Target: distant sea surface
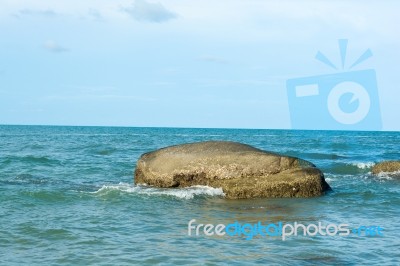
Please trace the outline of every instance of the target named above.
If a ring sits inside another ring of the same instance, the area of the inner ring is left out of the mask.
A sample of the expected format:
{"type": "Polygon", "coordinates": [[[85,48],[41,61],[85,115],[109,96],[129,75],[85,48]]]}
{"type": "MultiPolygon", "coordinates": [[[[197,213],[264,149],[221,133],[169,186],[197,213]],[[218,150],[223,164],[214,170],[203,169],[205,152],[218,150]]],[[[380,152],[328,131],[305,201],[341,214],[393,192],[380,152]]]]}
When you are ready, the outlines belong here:
{"type": "Polygon", "coordinates": [[[201,129],[37,126],[0,126],[0,265],[106,265],[159,264],[163,265],[202,264],[237,265],[242,264],[317,265],[322,264],[345,265],[375,264],[384,265],[400,265],[400,181],[385,174],[374,176],[370,173],[375,162],[400,158],[400,132],[293,131],[289,130],[201,129]],[[133,175],[136,162],[141,154],[166,146],[206,140],[229,140],[249,144],[261,149],[298,157],[311,161],[322,170],[333,191],[321,197],[302,199],[297,198],[277,199],[226,200],[219,189],[196,187],[182,189],[159,189],[147,186],[133,186],[133,175]],[[345,223],[354,226],[382,226],[384,235],[379,237],[356,236],[293,236],[284,241],[276,237],[257,237],[248,241],[244,237],[188,236],[187,227],[190,219],[196,219],[198,223],[264,222],[345,223]]]}

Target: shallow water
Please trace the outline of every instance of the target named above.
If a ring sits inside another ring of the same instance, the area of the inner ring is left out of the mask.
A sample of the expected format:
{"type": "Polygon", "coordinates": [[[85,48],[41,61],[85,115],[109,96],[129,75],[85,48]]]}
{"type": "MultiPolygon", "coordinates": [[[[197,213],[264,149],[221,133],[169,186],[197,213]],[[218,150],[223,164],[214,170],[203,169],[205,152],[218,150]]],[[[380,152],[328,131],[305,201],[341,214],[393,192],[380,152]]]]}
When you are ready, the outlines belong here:
{"type": "Polygon", "coordinates": [[[172,264],[203,263],[232,265],[246,263],[297,265],[331,264],[338,265],[351,265],[368,264],[395,265],[400,263],[400,237],[398,219],[400,212],[400,181],[385,174],[373,176],[370,172],[374,162],[400,158],[400,132],[289,131],[281,130],[199,129],[153,128],[67,127],[29,126],[0,126],[0,263],[5,265],[22,264],[67,264],[71,265],[108,264],[124,265],[153,263],[172,264]],[[262,149],[300,157],[316,164],[323,172],[333,191],[322,197],[306,199],[276,199],[224,200],[222,190],[199,186],[185,189],[159,189],[146,186],[133,186],[133,174],[135,163],[142,153],[170,145],[205,140],[231,140],[246,143],[262,149]],[[346,223],[352,226],[373,225],[384,227],[383,236],[293,236],[284,241],[278,237],[255,237],[249,241],[243,236],[187,236],[188,222],[195,218],[197,223],[251,223],[262,222],[346,223]]]}

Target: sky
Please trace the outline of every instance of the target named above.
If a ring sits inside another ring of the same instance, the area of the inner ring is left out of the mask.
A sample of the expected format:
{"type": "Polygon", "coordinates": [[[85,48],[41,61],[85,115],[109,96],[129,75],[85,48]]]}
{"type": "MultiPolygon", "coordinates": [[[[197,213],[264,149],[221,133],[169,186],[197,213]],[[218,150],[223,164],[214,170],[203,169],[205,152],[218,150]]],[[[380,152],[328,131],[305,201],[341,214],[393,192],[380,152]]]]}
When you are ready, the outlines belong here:
{"type": "MultiPolygon", "coordinates": [[[[218,0],[186,0],[78,0],[0,0],[0,124],[71,125],[234,128],[269,128],[286,129],[295,128],[291,112],[302,112],[303,107],[289,108],[293,103],[288,97],[287,80],[303,77],[310,77],[350,71],[349,66],[369,48],[373,55],[350,70],[354,71],[372,69],[376,72],[376,85],[370,100],[375,107],[375,116],[380,117],[383,130],[400,130],[399,118],[400,110],[399,70],[400,54],[400,30],[399,1],[358,1],[218,0]],[[337,40],[348,40],[345,63],[343,68],[337,40]],[[318,51],[326,56],[339,69],[334,69],[315,58],[318,51]]],[[[309,121],[315,121],[315,129],[319,129],[319,122],[312,114],[327,113],[326,97],[321,94],[314,100],[324,104],[311,104],[303,110],[313,108],[309,121]]]]}

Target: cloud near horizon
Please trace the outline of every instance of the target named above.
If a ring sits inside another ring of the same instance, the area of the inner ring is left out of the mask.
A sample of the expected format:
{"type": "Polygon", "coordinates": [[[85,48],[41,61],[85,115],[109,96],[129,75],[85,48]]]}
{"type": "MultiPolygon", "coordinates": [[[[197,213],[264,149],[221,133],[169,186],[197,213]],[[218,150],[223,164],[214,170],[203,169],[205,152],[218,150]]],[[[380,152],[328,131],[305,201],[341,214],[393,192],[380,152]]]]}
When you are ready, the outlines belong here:
{"type": "Polygon", "coordinates": [[[143,21],[156,23],[160,23],[168,21],[177,18],[177,14],[171,11],[166,8],[159,2],[155,3],[148,2],[145,0],[136,0],[134,4],[130,7],[124,8],[122,10],[130,15],[134,19],[138,21],[143,21]]]}
{"type": "Polygon", "coordinates": [[[54,11],[55,10],[49,9],[40,10],[26,9],[22,9],[18,12],[17,16],[39,16],[46,17],[50,18],[55,17],[59,14],[54,11]]]}
{"type": "Polygon", "coordinates": [[[204,55],[198,58],[201,61],[209,62],[213,63],[226,64],[230,62],[225,59],[220,57],[219,57],[211,55],[204,55]]]}
{"type": "Polygon", "coordinates": [[[105,22],[105,18],[103,16],[97,9],[91,8],[88,10],[88,14],[89,18],[95,21],[101,22],[105,22]]]}
{"type": "Polygon", "coordinates": [[[47,40],[43,45],[44,49],[45,49],[50,52],[57,53],[61,53],[70,51],[69,50],[69,49],[64,47],[60,45],[56,42],[52,40],[47,40]]]}

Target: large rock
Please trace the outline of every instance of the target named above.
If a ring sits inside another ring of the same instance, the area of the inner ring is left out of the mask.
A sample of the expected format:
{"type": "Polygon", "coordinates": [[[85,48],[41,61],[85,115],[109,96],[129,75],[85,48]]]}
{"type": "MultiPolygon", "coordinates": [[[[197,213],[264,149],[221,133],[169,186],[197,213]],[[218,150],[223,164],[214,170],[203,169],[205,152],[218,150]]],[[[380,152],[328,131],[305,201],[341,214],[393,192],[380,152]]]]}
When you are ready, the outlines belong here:
{"type": "Polygon", "coordinates": [[[377,163],[372,169],[372,173],[374,174],[378,174],[382,172],[387,173],[393,173],[400,172],[400,161],[385,161],[383,162],[377,163]]]}
{"type": "Polygon", "coordinates": [[[310,197],[322,195],[324,191],[330,189],[323,176],[322,172],[309,162],[297,158],[284,156],[260,150],[248,145],[234,142],[210,141],[173,146],[143,154],[138,161],[135,172],[135,184],[144,183],[162,188],[175,187],[186,187],[196,185],[205,185],[217,188],[221,186],[227,198],[292,197],[310,197]]]}

